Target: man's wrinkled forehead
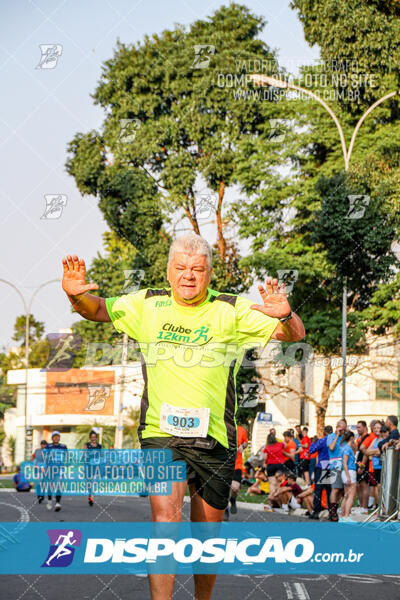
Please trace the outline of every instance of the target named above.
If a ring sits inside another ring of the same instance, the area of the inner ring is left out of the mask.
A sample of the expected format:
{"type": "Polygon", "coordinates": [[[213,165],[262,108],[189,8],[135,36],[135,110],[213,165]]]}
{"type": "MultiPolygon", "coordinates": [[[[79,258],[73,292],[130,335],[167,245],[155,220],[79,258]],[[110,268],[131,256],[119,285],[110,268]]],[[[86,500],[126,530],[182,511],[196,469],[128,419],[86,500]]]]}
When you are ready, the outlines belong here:
{"type": "Polygon", "coordinates": [[[193,267],[197,266],[202,267],[207,267],[207,259],[206,255],[200,254],[194,254],[183,252],[175,252],[173,256],[170,264],[175,266],[179,265],[193,267]]]}

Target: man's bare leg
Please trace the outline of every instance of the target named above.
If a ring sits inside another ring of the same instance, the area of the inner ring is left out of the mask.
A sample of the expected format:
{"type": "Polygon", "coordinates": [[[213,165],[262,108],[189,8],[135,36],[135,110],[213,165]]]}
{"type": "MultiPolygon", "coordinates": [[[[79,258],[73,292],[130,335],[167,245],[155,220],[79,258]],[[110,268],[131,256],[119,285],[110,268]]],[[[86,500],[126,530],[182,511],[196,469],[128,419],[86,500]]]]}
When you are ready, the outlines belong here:
{"type": "MultiPolygon", "coordinates": [[[[224,509],[218,509],[214,508],[207,503],[196,493],[196,489],[194,484],[190,484],[189,488],[191,499],[191,522],[222,522],[224,514],[224,509]]],[[[194,574],[195,595],[194,600],[210,600],[212,591],[216,578],[216,574],[194,574]]]]}
{"type": "MultiPolygon", "coordinates": [[[[169,496],[150,496],[151,509],[153,522],[181,522],[182,518],[182,506],[186,488],[188,482],[174,482],[172,485],[172,494],[169,496]]],[[[149,579],[150,591],[152,600],[171,600],[175,581],[175,574],[148,574],[149,579]]]]}

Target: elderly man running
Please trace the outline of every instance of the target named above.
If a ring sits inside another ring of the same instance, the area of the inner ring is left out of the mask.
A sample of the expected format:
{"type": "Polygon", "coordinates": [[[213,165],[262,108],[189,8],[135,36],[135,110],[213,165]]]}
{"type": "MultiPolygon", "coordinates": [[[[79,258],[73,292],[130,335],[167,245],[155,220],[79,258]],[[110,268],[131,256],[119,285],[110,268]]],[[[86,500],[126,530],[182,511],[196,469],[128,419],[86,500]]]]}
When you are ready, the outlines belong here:
{"type": "MultiPolygon", "coordinates": [[[[236,375],[247,348],[267,345],[271,337],[283,341],[299,341],[305,336],[304,327],[299,317],[291,311],[283,284],[279,289],[277,280],[267,279],[266,288],[259,284],[263,304],[258,305],[238,295],[218,292],[209,288],[212,270],[210,245],[201,237],[192,233],[175,240],[170,247],[167,272],[170,287],[159,289],[143,289],[131,294],[106,299],[87,293],[98,288],[97,284],[85,281],[85,262],[74,255],[63,260],[63,288],[76,311],[86,319],[102,322],[112,321],[117,331],[126,333],[138,342],[141,350],[145,387],[142,395],[139,434],[142,448],[172,448],[173,460],[184,460],[187,466],[187,482],[174,482],[171,496],[150,496],[152,519],[157,522],[180,521],[185,490],[188,482],[191,498],[191,520],[198,522],[221,522],[228,502],[236,455],[235,393],[236,375]]],[[[165,600],[172,597],[175,576],[170,574],[150,574],[149,579],[152,600],[165,600]]],[[[194,576],[196,600],[209,600],[216,575],[198,574],[194,576]]]]}

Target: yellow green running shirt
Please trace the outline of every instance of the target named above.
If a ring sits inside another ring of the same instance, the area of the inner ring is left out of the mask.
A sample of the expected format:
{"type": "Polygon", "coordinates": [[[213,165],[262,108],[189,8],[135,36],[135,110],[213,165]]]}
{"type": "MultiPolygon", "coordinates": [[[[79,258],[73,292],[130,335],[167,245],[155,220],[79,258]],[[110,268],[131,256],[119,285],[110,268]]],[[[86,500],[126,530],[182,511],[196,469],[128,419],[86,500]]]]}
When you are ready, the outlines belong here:
{"type": "Polygon", "coordinates": [[[131,294],[106,299],[106,308],[116,330],[125,333],[138,342],[142,356],[142,367],[145,386],[142,394],[139,433],[140,438],[157,437],[167,437],[171,434],[160,431],[160,414],[162,404],[194,409],[206,407],[210,409],[207,435],[217,440],[226,448],[236,448],[236,375],[247,349],[267,344],[279,321],[249,307],[255,302],[237,295],[221,293],[209,288],[207,297],[202,304],[194,307],[177,305],[170,288],[160,289],[147,288],[131,294]]]}

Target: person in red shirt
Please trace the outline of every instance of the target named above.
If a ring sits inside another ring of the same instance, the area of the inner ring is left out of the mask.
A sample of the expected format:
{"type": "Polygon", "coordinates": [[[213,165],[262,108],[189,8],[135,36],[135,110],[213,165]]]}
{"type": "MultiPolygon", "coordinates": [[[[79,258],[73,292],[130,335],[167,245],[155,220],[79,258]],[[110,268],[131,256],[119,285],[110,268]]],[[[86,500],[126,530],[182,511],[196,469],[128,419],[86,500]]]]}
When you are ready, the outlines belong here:
{"type": "Polygon", "coordinates": [[[278,442],[274,434],[270,433],[267,438],[266,445],[263,452],[264,460],[263,466],[266,467],[266,470],[270,487],[270,493],[275,491],[278,486],[276,480],[275,475],[278,471],[283,472],[284,470],[285,456],[283,452],[285,447],[284,442],[278,442]]]}
{"type": "Polygon", "coordinates": [[[237,452],[233,479],[231,483],[230,500],[230,507],[225,508],[224,520],[229,520],[229,512],[236,515],[237,511],[236,499],[241,487],[241,483],[243,476],[243,451],[248,445],[248,440],[245,428],[240,425],[237,425],[237,452]]]}
{"type": "Polygon", "coordinates": [[[311,440],[308,436],[308,428],[303,426],[302,431],[302,437],[300,443],[302,449],[301,450],[299,456],[299,464],[298,471],[299,475],[305,479],[307,485],[310,485],[310,472],[309,474],[310,466],[310,456],[309,449],[311,444],[311,440]]]}

